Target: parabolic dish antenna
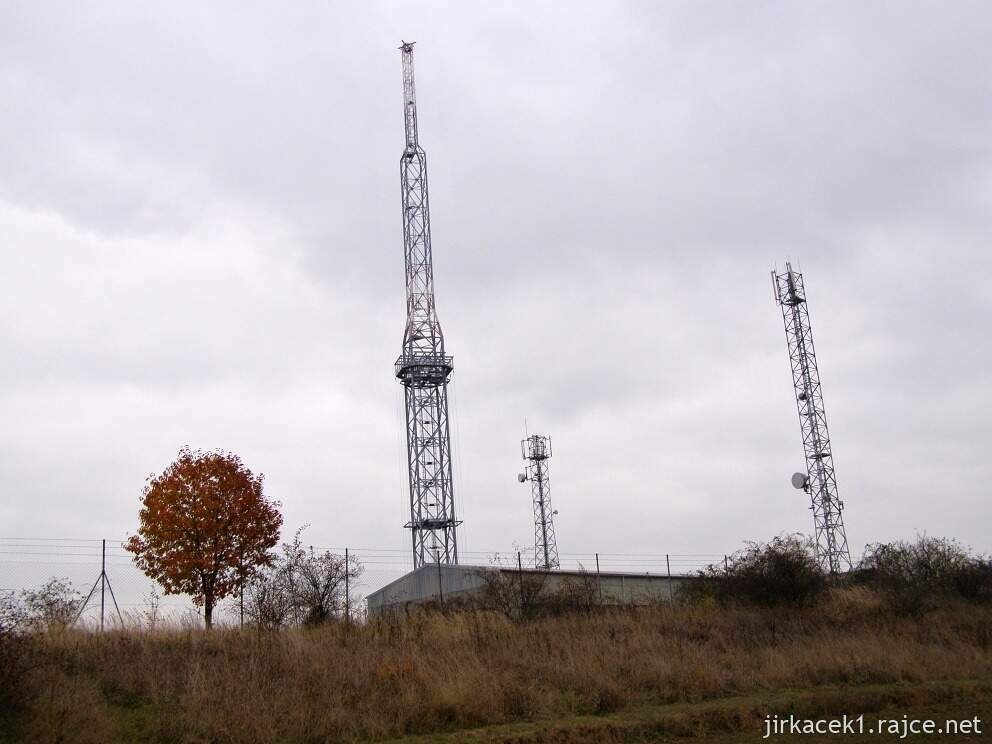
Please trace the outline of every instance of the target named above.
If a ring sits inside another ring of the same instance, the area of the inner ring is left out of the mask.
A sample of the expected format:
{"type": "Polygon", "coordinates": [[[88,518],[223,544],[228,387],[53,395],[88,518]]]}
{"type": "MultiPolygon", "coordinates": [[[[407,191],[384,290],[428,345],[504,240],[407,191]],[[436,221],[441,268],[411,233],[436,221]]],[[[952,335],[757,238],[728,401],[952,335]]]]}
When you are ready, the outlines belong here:
{"type": "Polygon", "coordinates": [[[805,489],[808,481],[807,475],[803,473],[795,472],[791,478],[791,482],[794,488],[799,489],[805,489]]]}
{"type": "Polygon", "coordinates": [[[526,475],[523,473],[519,473],[521,474],[518,474],[517,478],[520,483],[522,483],[526,481],[526,475]]]}

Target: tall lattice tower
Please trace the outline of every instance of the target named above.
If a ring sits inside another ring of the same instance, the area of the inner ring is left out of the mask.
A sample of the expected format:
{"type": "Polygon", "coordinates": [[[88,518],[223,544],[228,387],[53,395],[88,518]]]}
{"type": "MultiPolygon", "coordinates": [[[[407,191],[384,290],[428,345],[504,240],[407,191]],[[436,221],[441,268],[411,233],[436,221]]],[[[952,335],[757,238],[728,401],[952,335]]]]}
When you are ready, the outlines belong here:
{"type": "Polygon", "coordinates": [[[559,568],[560,564],[553,521],[553,516],[558,512],[552,511],[550,499],[550,485],[548,461],[552,455],[551,438],[534,434],[521,441],[522,458],[528,462],[525,473],[518,475],[520,482],[531,481],[535,526],[535,567],[549,570],[559,568]]]}
{"type": "Polygon", "coordinates": [[[453,369],[453,358],[446,354],[443,336],[436,312],[434,299],[426,155],[419,145],[413,62],[413,42],[401,44],[404,102],[405,146],[400,160],[407,313],[402,352],[395,364],[395,374],[404,388],[411,515],[406,527],[411,529],[414,569],[429,563],[457,564],[458,560],[452,470],[447,393],[447,384],[453,369]]]}
{"type": "Polygon", "coordinates": [[[787,261],[785,273],[772,272],[775,299],[782,310],[806,461],[806,475],[798,474],[793,478],[793,485],[806,491],[811,497],[817,553],[821,564],[833,574],[852,567],[842,514],[844,504],[839,498],[823,401],[802,274],[793,270],[787,261]]]}

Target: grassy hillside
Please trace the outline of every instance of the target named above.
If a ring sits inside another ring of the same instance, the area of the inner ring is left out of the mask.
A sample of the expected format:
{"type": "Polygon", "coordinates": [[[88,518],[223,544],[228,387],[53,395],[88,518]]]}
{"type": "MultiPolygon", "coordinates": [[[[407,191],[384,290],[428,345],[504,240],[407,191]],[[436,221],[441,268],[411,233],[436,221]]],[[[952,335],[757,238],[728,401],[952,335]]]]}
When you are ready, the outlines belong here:
{"type": "Polygon", "coordinates": [[[301,742],[387,740],[415,734],[422,741],[592,742],[659,741],[686,736],[731,742],[760,740],[766,713],[824,716],[844,713],[915,712],[924,717],[984,717],[992,727],[992,607],[952,604],[917,617],[896,614],[865,589],[843,589],[815,609],[723,608],[713,605],[593,611],[515,622],[493,613],[422,613],[374,620],[367,624],[265,632],[220,630],[94,633],[68,632],[39,635],[30,651],[32,667],[23,683],[27,708],[5,723],[7,741],[56,742],[301,742]]]}

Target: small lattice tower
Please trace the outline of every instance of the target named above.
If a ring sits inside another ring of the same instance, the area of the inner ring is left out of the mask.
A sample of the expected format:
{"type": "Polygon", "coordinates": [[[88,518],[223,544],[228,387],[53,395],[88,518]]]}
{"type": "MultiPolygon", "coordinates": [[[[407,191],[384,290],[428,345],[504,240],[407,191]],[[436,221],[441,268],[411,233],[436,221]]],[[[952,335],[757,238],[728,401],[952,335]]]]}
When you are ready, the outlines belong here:
{"type": "Polygon", "coordinates": [[[548,462],[552,455],[551,437],[534,434],[521,441],[521,451],[523,459],[528,462],[525,473],[519,479],[531,482],[535,527],[535,567],[548,570],[560,568],[553,518],[556,512],[551,509],[549,469],[548,462]]]}
{"type": "Polygon", "coordinates": [[[825,413],[802,274],[792,269],[787,261],[784,273],[772,272],[775,299],[782,311],[806,462],[806,477],[793,482],[810,494],[813,514],[817,555],[822,565],[833,575],[851,567],[851,561],[842,513],[844,505],[838,496],[832,451],[825,413]]]}

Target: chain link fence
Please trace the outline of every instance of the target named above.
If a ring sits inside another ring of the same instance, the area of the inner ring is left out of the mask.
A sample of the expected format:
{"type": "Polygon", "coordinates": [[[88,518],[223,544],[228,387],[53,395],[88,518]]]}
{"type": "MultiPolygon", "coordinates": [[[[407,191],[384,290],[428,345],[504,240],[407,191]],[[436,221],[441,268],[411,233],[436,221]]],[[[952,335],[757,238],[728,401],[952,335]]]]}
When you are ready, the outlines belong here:
{"type": "MultiPolygon", "coordinates": [[[[0,592],[20,592],[37,588],[52,578],[66,579],[83,599],[90,595],[78,622],[88,627],[100,627],[101,613],[108,628],[120,625],[144,626],[153,621],[199,624],[199,610],[186,595],[163,596],[160,587],[136,566],[120,540],[91,538],[0,537],[0,592]]],[[[560,553],[560,570],[680,576],[694,573],[712,564],[723,563],[727,557],[723,554],[609,553],[560,553]]],[[[363,568],[362,575],[349,586],[350,606],[361,615],[364,596],[411,571],[413,567],[410,551],[390,548],[347,547],[348,554],[359,561],[363,568]]],[[[459,551],[461,564],[534,568],[536,554],[531,550],[459,551]]],[[[217,619],[218,624],[237,624],[239,615],[235,597],[222,603],[217,619]]],[[[344,556],[346,547],[317,548],[313,549],[344,556]]]]}

